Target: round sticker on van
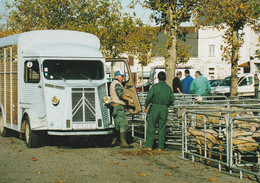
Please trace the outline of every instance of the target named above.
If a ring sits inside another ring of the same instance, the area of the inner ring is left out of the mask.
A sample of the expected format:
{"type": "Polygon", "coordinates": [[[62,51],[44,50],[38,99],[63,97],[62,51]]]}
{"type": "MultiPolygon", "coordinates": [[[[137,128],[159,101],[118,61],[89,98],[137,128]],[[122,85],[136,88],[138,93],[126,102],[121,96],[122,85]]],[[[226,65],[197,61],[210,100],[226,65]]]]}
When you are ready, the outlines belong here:
{"type": "Polygon", "coordinates": [[[27,64],[27,67],[30,68],[34,65],[33,64],[30,60],[27,64]]]}

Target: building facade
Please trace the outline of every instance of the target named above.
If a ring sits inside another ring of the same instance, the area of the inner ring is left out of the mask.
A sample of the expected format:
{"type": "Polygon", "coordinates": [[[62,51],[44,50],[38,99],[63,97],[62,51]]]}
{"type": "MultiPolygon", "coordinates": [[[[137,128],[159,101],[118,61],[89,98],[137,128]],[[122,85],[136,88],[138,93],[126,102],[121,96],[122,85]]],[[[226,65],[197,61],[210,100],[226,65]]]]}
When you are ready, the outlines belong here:
{"type": "MultiPolygon", "coordinates": [[[[184,64],[179,64],[178,67],[190,67],[196,70],[200,70],[202,74],[209,79],[223,79],[231,74],[231,64],[227,61],[222,60],[222,52],[221,47],[224,43],[223,37],[225,30],[220,31],[209,27],[202,29],[197,29],[194,27],[182,27],[188,31],[188,35],[187,33],[186,38],[185,44],[190,45],[190,58],[188,62],[184,64]]],[[[259,59],[255,57],[255,51],[260,48],[258,40],[259,35],[254,30],[249,27],[245,27],[243,31],[244,33],[244,42],[243,46],[239,49],[239,69],[238,73],[251,72],[251,73],[260,72],[260,63],[259,59]]],[[[165,60],[163,56],[158,53],[157,55],[149,65],[143,68],[143,75],[145,80],[141,81],[142,72],[142,68],[138,64],[138,62],[135,58],[134,64],[132,67],[132,72],[137,73],[138,77],[138,83],[147,81],[149,73],[152,67],[165,64],[165,60]]],[[[164,38],[167,36],[159,35],[159,41],[158,45],[162,46],[166,39],[164,38]]]]}

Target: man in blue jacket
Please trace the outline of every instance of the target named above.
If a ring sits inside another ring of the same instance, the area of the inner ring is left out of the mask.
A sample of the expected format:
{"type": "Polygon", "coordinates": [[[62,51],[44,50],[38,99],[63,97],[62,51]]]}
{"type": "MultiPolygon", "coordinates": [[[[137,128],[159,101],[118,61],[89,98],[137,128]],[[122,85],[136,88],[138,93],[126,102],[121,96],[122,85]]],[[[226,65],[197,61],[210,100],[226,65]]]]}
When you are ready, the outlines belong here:
{"type": "Polygon", "coordinates": [[[185,76],[185,78],[182,82],[182,93],[187,94],[191,94],[190,90],[190,86],[193,80],[194,79],[190,76],[190,72],[187,68],[184,72],[185,76]]]}

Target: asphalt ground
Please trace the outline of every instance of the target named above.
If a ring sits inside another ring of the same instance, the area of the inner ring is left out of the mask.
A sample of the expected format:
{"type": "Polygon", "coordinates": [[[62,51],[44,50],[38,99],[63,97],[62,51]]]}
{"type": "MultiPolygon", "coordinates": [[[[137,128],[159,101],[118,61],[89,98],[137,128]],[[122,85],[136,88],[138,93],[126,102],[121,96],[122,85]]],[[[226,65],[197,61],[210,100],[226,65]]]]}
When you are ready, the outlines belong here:
{"type": "Polygon", "coordinates": [[[190,160],[184,160],[180,158],[181,154],[180,146],[168,146],[166,151],[160,152],[155,150],[150,152],[143,152],[139,149],[143,148],[136,142],[133,143],[134,149],[123,149],[118,146],[112,148],[105,143],[107,137],[77,138],[72,139],[67,137],[48,137],[40,147],[36,148],[27,148],[24,141],[15,136],[13,137],[0,137],[0,183],[10,183],[14,182],[23,183],[61,183],[112,182],[136,183],[143,182],[148,183],[199,182],[213,182],[222,183],[232,182],[236,183],[249,182],[256,182],[253,176],[244,176],[241,181],[238,174],[230,174],[226,171],[219,172],[216,167],[202,163],[198,161],[194,163],[190,160]]]}

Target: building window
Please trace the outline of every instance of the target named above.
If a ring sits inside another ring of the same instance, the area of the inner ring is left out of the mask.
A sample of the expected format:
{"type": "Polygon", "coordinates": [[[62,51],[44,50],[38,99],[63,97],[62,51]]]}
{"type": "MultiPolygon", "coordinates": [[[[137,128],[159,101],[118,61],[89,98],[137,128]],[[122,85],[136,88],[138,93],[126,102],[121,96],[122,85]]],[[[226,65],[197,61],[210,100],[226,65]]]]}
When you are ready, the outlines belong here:
{"type": "Polygon", "coordinates": [[[215,57],[215,45],[209,45],[209,57],[215,57]]]}
{"type": "Polygon", "coordinates": [[[208,68],[208,74],[212,80],[213,79],[214,79],[215,72],[215,68],[208,68]]]}

